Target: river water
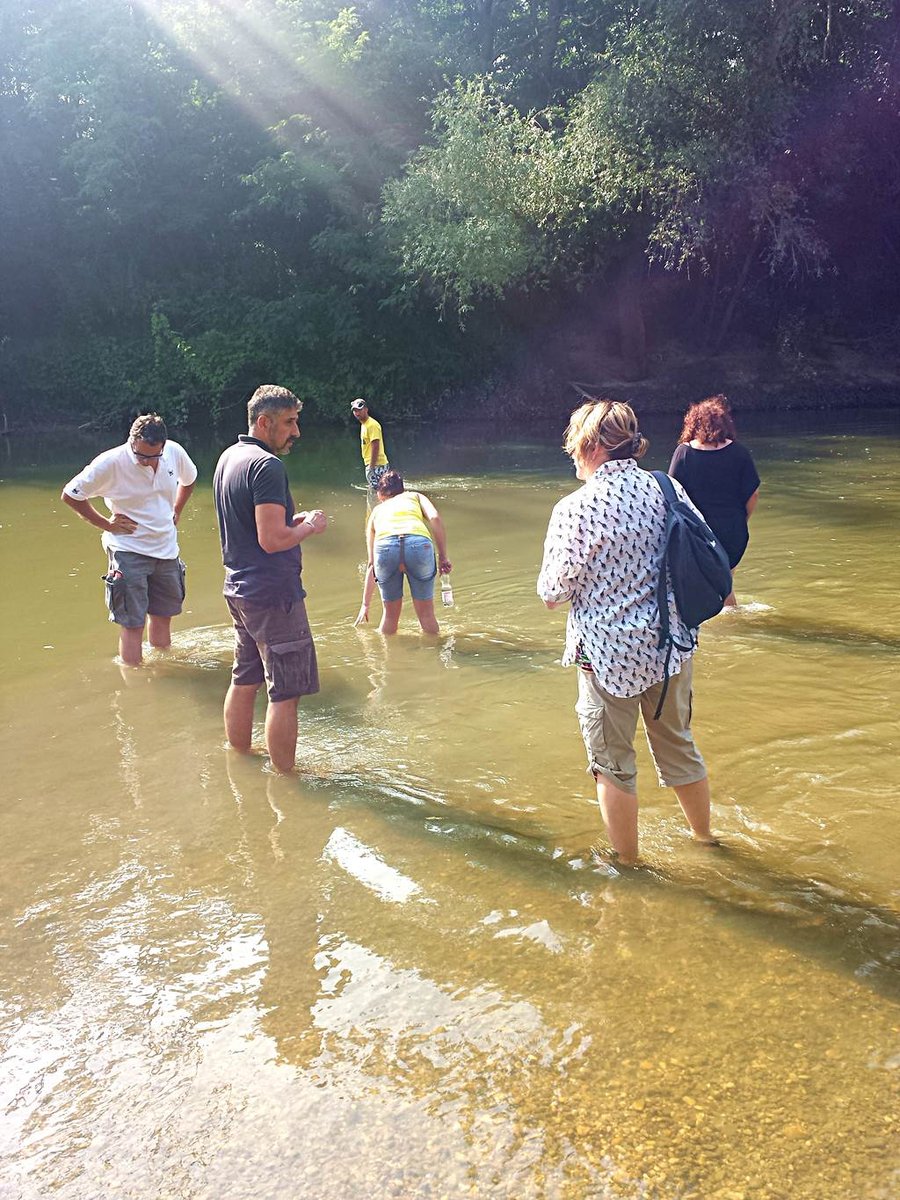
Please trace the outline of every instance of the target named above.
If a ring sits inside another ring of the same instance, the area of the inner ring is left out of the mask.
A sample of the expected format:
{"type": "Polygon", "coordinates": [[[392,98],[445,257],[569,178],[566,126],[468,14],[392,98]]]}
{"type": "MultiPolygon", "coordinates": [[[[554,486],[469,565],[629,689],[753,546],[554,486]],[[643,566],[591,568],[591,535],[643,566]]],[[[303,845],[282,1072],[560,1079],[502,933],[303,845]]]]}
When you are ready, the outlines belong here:
{"type": "MultiPolygon", "coordinates": [[[[639,750],[643,869],[620,874],[590,848],[603,840],[573,710],[575,674],[559,667],[565,612],[546,612],[533,592],[550,507],[575,485],[556,430],[389,433],[393,460],[438,504],[448,528],[456,602],[435,641],[420,637],[408,611],[393,642],[351,624],[359,603],[365,505],[355,431],[308,429],[288,463],[297,505],[328,510],[331,529],[305,546],[304,580],[320,664],[322,693],[302,703],[297,778],[282,778],[224,748],[220,714],[231,658],[209,481],[217,448],[193,446],[203,476],[180,528],[190,592],[171,652],[123,674],[102,608],[100,539],[58,500],[60,485],[102,445],[14,440],[1,464],[2,621],[3,966],[0,970],[0,1193],[4,1198],[253,1200],[495,1197],[513,1200],[885,1200],[899,1195],[900,963],[897,542],[900,447],[895,416],[759,416],[745,437],[764,479],[749,552],[735,580],[743,609],[706,625],[695,669],[694,729],[711,774],[721,852],[690,845],[673,796],[656,788],[646,749],[639,750]]],[[[652,422],[650,466],[666,466],[676,425],[652,422]]]]}

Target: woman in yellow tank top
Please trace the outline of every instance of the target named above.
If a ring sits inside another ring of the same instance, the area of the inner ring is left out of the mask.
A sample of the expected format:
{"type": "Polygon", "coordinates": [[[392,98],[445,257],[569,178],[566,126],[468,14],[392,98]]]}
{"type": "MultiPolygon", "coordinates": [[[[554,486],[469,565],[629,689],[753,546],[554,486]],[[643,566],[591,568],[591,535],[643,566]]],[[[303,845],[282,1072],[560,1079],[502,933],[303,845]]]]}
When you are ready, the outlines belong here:
{"type": "Polygon", "coordinates": [[[446,536],[442,520],[436,508],[426,496],[414,491],[407,492],[400,472],[388,470],[377,483],[378,503],[369,516],[366,530],[368,559],[362,603],[354,624],[359,625],[367,621],[371,599],[377,583],[383,604],[383,614],[379,629],[380,633],[391,634],[397,631],[403,600],[403,577],[406,576],[418,620],[424,633],[438,634],[439,628],[434,611],[434,581],[437,574],[450,572],[451,564],[447,558],[446,536]]]}

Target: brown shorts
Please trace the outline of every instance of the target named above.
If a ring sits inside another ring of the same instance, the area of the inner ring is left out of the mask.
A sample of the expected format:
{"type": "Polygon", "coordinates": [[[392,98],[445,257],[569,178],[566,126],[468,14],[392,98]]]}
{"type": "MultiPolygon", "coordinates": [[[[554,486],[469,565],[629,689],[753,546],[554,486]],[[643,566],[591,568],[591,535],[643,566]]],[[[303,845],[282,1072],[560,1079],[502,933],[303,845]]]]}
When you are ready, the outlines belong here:
{"type": "Polygon", "coordinates": [[[238,686],[258,686],[266,682],[269,699],[277,702],[319,692],[319,684],[316,655],[303,599],[290,602],[274,607],[265,607],[231,597],[225,597],[233,619],[235,634],[235,655],[231,681],[238,686]]]}

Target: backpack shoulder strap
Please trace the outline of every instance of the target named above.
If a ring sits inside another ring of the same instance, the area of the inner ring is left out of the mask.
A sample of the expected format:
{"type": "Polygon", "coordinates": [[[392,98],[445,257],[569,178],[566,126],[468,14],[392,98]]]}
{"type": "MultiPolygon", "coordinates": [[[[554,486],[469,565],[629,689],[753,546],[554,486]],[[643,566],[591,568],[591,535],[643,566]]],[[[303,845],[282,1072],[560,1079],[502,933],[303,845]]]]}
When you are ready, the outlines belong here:
{"type": "Polygon", "coordinates": [[[658,564],[657,605],[660,628],[658,647],[666,650],[663,687],[653,719],[658,721],[668,688],[669,678],[669,665],[673,648],[670,627],[667,589],[668,575],[668,564],[667,555],[670,531],[669,514],[676,497],[670,478],[665,472],[655,470],[651,473],[661,490],[666,508],[666,524],[663,547],[658,564]]]}
{"type": "Polygon", "coordinates": [[[666,528],[663,549],[660,557],[657,588],[657,603],[660,626],[659,648],[666,650],[664,669],[664,683],[653,719],[659,719],[668,689],[670,659],[676,644],[679,650],[689,649],[676,642],[671,634],[668,601],[668,552],[672,521],[679,519],[674,515],[674,505],[679,502],[672,480],[667,473],[655,470],[651,472],[662,493],[666,508],[666,528]]]}
{"type": "Polygon", "coordinates": [[[677,502],[678,498],[671,479],[667,473],[657,470],[650,472],[662,491],[667,507],[677,502]]]}
{"type": "Polygon", "coordinates": [[[656,590],[658,614],[660,626],[659,649],[665,647],[670,635],[669,612],[667,594],[668,566],[667,555],[670,532],[668,518],[670,507],[675,499],[674,489],[668,476],[662,471],[652,471],[651,473],[663,494],[667,516],[664,541],[658,564],[658,577],[656,590]]]}

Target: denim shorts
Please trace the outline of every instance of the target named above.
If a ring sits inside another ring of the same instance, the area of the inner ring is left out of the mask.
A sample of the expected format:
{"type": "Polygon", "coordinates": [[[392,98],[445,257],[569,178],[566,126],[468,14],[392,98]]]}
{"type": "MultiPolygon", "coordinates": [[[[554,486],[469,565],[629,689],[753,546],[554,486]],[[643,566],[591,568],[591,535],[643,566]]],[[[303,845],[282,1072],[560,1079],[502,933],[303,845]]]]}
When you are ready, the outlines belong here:
{"type": "Polygon", "coordinates": [[[437,573],[437,567],[433,544],[430,538],[416,534],[402,534],[381,537],[376,540],[374,548],[374,572],[383,603],[402,599],[403,588],[401,566],[405,567],[405,572],[413,599],[422,601],[434,599],[434,580],[437,573]]]}
{"type": "Polygon", "coordinates": [[[172,617],[181,613],[185,594],[185,566],[180,558],[160,559],[135,552],[109,549],[107,553],[109,565],[107,574],[102,577],[105,581],[106,601],[110,620],[126,628],[143,628],[147,616],[172,617]]]}

